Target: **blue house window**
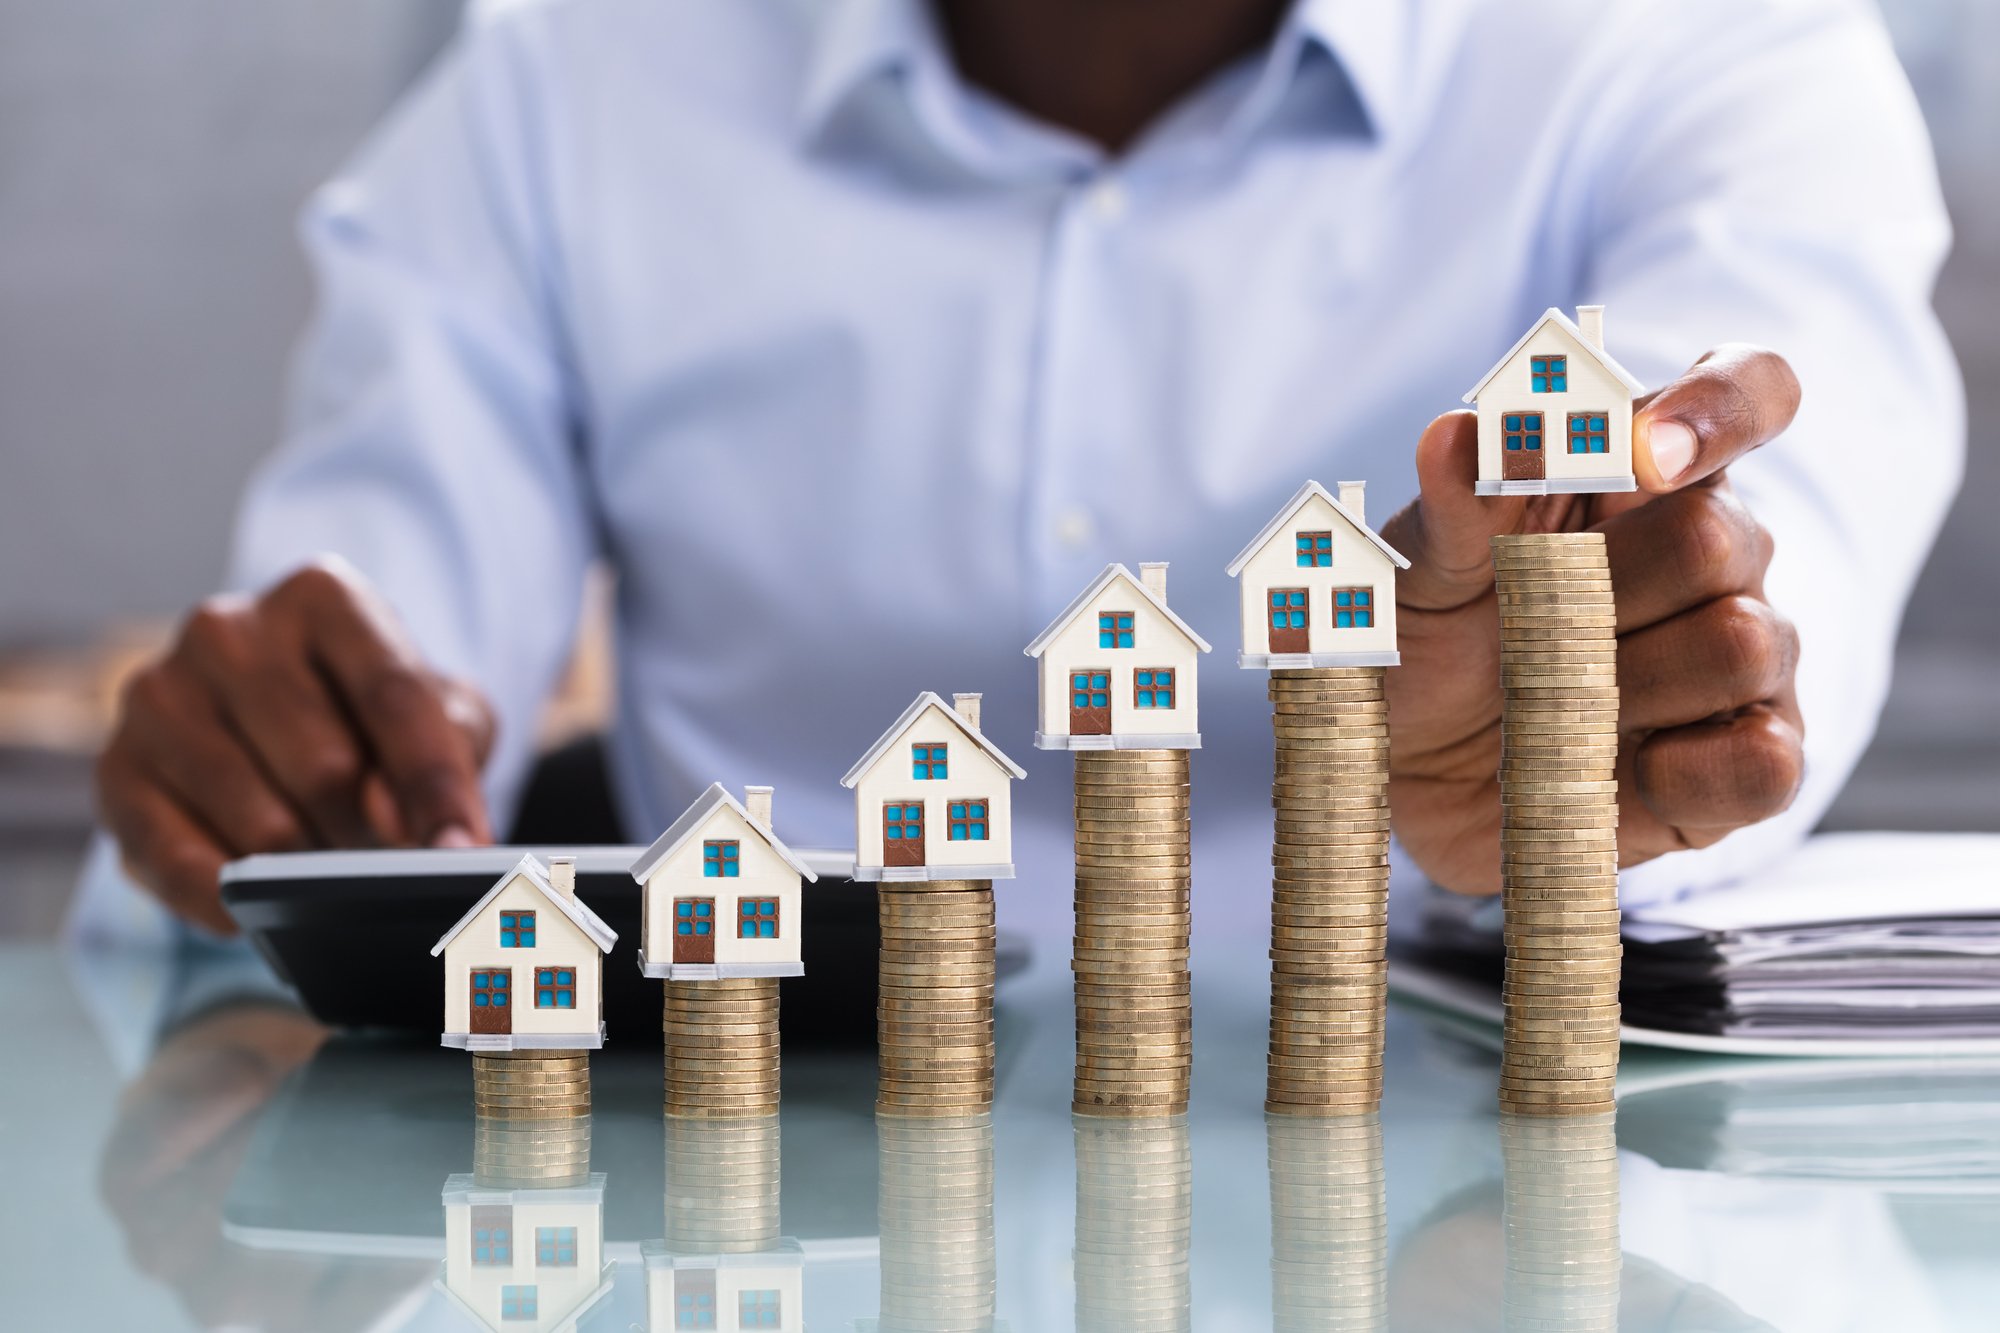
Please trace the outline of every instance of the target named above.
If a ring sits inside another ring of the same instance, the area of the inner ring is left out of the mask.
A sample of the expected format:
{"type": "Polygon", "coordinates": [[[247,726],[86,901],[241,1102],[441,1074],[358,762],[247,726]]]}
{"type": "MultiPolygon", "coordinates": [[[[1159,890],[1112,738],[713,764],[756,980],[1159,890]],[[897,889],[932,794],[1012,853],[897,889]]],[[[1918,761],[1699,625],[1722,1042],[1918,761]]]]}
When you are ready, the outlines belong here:
{"type": "Polygon", "coordinates": [[[1071,679],[1072,699],[1072,708],[1076,710],[1093,709],[1109,709],[1108,673],[1102,672],[1085,671],[1072,673],[1071,679]]]}
{"type": "Polygon", "coordinates": [[[528,1321],[538,1319],[538,1289],[534,1286],[503,1286],[501,1293],[501,1318],[507,1321],[528,1321]]]}
{"type": "Polygon", "coordinates": [[[903,804],[886,804],[884,808],[884,836],[888,841],[920,840],[923,836],[923,824],[924,806],[919,802],[903,804]]]}
{"type": "Polygon", "coordinates": [[[679,899],[674,903],[675,933],[681,936],[706,936],[712,934],[713,910],[713,899],[679,899]]]}
{"type": "Polygon", "coordinates": [[[577,1263],[577,1230],[573,1227],[538,1227],[536,1231],[537,1247],[537,1266],[542,1267],[575,1267],[577,1263]]]}
{"type": "Polygon", "coordinates": [[[1567,356],[1542,356],[1531,358],[1531,378],[1533,393],[1565,393],[1567,389],[1567,356]]]}
{"type": "Polygon", "coordinates": [[[740,877],[740,844],[736,841],[708,841],[703,843],[703,873],[705,877],[740,877]]]}
{"type": "Polygon", "coordinates": [[[1296,534],[1296,562],[1298,567],[1319,568],[1330,568],[1332,564],[1332,532],[1301,532],[1296,534]]]}
{"type": "Polygon", "coordinates": [[[517,912],[503,912],[500,916],[500,943],[503,948],[535,948],[536,914],[532,911],[517,912]]]}
{"type": "Polygon", "coordinates": [[[1156,668],[1135,671],[1135,706],[1141,709],[1171,709],[1175,707],[1175,670],[1166,668],[1156,668]]]}
{"type": "Polygon", "coordinates": [[[777,939],[779,934],[779,909],[778,900],[774,898],[746,898],[739,901],[739,939],[777,939]]]}
{"type": "Polygon", "coordinates": [[[983,799],[951,802],[948,809],[949,832],[948,836],[950,841],[984,841],[989,839],[988,802],[983,799]]]}
{"type": "Polygon", "coordinates": [[[948,776],[947,755],[947,746],[943,744],[929,745],[912,745],[913,780],[943,780],[948,776]]]}
{"type": "Polygon", "coordinates": [[[1334,589],[1333,598],[1334,623],[1336,628],[1368,628],[1374,626],[1373,613],[1372,590],[1365,588],[1334,589]]]}
{"type": "Polygon", "coordinates": [[[513,1263],[512,1238],[512,1209],[506,1206],[476,1205],[471,1209],[472,1262],[475,1267],[507,1267],[513,1263]]]}
{"type": "Polygon", "coordinates": [[[510,971],[503,970],[476,970],[471,973],[472,1003],[475,1008],[503,1008],[508,1006],[510,971]]]}
{"type": "Polygon", "coordinates": [[[1542,413],[1514,413],[1503,416],[1503,432],[1505,449],[1509,451],[1527,450],[1536,452],[1542,448],[1544,427],[1544,418],[1542,413]]]}
{"type": "Polygon", "coordinates": [[[1573,413],[1568,417],[1569,439],[1569,453],[1574,454],[1608,454],[1608,417],[1600,413],[1573,413]]]}
{"type": "Polygon", "coordinates": [[[676,1293],[675,1326],[676,1330],[712,1330],[717,1328],[714,1291],[711,1286],[696,1290],[676,1293]]]}
{"type": "Polygon", "coordinates": [[[1104,648],[1134,648],[1134,614],[1126,612],[1108,612],[1099,615],[1099,647],[1104,648]]]}
{"type": "Polygon", "coordinates": [[[575,973],[573,969],[538,969],[536,976],[536,1007],[540,1009],[575,1009],[575,973]]]}
{"type": "Polygon", "coordinates": [[[781,1294],[777,1289],[743,1290],[739,1296],[739,1315],[738,1324],[740,1329],[776,1329],[782,1327],[781,1306],[781,1294]]]}
{"type": "Polygon", "coordinates": [[[1303,629],[1307,627],[1306,593],[1302,590],[1274,590],[1269,594],[1270,606],[1269,615],[1270,627],[1274,629],[1303,629]]]}

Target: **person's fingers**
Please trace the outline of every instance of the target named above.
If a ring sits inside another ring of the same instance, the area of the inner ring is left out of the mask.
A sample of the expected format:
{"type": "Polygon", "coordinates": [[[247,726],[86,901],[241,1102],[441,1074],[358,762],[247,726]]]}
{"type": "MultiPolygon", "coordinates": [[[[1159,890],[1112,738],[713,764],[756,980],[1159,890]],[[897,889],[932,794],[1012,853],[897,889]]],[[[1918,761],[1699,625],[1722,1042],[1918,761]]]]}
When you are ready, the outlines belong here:
{"type": "Polygon", "coordinates": [[[490,704],[482,691],[468,682],[453,678],[439,678],[439,686],[447,716],[466,736],[476,763],[482,767],[490,756],[497,736],[497,720],[490,704]]]}
{"type": "Polygon", "coordinates": [[[1723,480],[1717,478],[1612,517],[1602,523],[1616,595],[1617,628],[1621,635],[1668,619],[1716,597],[1759,589],[1772,554],[1772,539],[1723,480]]]}
{"type": "Polygon", "coordinates": [[[1620,639],[1618,653],[1621,730],[1652,730],[1694,723],[1781,696],[1792,683],[1800,646],[1796,628],[1766,603],[1752,596],[1722,597],[1620,639]]]}
{"type": "Polygon", "coordinates": [[[118,843],[129,876],[155,894],[174,913],[224,935],[234,935],[237,929],[219,901],[219,876],[228,856],[214,834],[140,773],[125,750],[114,746],[101,756],[95,777],[100,818],[118,843]]]}
{"type": "Polygon", "coordinates": [[[1721,718],[1651,733],[1637,747],[1630,767],[1636,795],[1653,816],[1676,831],[1688,846],[1704,846],[1732,830],[1772,817],[1790,807],[1804,776],[1803,727],[1789,693],[1781,700],[1753,705],[1721,718]]]}
{"type": "Polygon", "coordinates": [[[1709,352],[1680,378],[1642,401],[1633,426],[1633,465],[1640,490],[1658,494],[1678,489],[1726,468],[1735,459],[1775,437],[1791,423],[1800,403],[1801,386],[1786,360],[1772,351],[1743,344],[1725,344],[1709,352]]]}

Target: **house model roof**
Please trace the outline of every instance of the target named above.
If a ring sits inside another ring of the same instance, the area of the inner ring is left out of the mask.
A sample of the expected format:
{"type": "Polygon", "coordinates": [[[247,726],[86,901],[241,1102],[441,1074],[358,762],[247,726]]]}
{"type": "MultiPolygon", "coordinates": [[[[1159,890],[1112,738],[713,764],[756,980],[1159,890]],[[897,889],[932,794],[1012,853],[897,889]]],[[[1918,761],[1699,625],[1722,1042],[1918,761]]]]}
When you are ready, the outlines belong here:
{"type": "Polygon", "coordinates": [[[750,815],[746,808],[719,783],[714,783],[632,864],[629,874],[643,886],[663,862],[694,835],[717,808],[725,806],[735,811],[785,863],[810,883],[818,877],[768,826],[750,815]]]}
{"type": "Polygon", "coordinates": [[[579,900],[558,892],[549,879],[547,870],[533,854],[525,854],[513,867],[500,877],[484,895],[440,938],[431,951],[432,956],[438,956],[492,901],[517,875],[525,877],[553,906],[582,930],[602,952],[609,952],[618,938],[604,921],[579,900]]]}
{"type": "Polygon", "coordinates": [[[1122,579],[1142,598],[1166,617],[1201,652],[1211,652],[1211,645],[1204,639],[1122,563],[1111,563],[1024,649],[1025,655],[1038,658],[1061,632],[1112,582],[1122,579]]]}
{"type": "Polygon", "coordinates": [[[1619,380],[1635,395],[1645,392],[1643,384],[1605,351],[1591,342],[1574,322],[1560,310],[1552,307],[1543,314],[1461,400],[1471,405],[1490,383],[1546,324],[1554,322],[1572,336],[1579,346],[1619,380]]]}
{"type": "Polygon", "coordinates": [[[1229,577],[1237,577],[1252,558],[1269,542],[1287,527],[1303,506],[1315,496],[1325,501],[1352,527],[1376,547],[1400,569],[1410,568],[1410,561],[1387,543],[1371,528],[1317,481],[1308,480],[1225,568],[1229,577]]]}
{"type": "Polygon", "coordinates": [[[979,731],[968,724],[966,719],[934,692],[925,690],[897,719],[841,779],[841,786],[852,789],[873,765],[928,708],[936,706],[972,741],[1016,780],[1025,778],[1026,772],[979,731]]]}

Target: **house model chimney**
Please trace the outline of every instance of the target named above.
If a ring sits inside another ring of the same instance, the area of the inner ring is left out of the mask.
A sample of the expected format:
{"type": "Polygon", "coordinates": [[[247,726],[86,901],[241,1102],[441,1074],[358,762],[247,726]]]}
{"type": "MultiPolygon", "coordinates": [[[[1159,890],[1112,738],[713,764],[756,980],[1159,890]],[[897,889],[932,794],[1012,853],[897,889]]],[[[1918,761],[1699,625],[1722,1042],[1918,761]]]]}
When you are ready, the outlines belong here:
{"type": "Polygon", "coordinates": [[[973,731],[981,731],[981,704],[983,696],[979,693],[961,693],[953,695],[953,709],[973,731]]]}
{"type": "Polygon", "coordinates": [[[575,857],[562,856],[551,858],[549,865],[549,875],[551,884],[557,893],[566,899],[574,900],[576,891],[575,880],[575,857]]]}
{"type": "Polygon", "coordinates": [[[1165,561],[1140,564],[1141,579],[1145,587],[1150,590],[1163,604],[1167,599],[1166,576],[1168,565],[1165,561]]]}
{"type": "Polygon", "coordinates": [[[1341,506],[1349,511],[1357,522],[1365,523],[1365,481],[1343,481],[1338,483],[1338,499],[1341,506]]]}
{"type": "Polygon", "coordinates": [[[744,806],[751,819],[767,828],[772,827],[774,790],[772,786],[746,786],[744,806]]]}
{"type": "Polygon", "coordinates": [[[1577,309],[1577,324],[1583,337],[1592,347],[1601,352],[1605,350],[1604,335],[1604,305],[1580,305],[1577,309]]]}

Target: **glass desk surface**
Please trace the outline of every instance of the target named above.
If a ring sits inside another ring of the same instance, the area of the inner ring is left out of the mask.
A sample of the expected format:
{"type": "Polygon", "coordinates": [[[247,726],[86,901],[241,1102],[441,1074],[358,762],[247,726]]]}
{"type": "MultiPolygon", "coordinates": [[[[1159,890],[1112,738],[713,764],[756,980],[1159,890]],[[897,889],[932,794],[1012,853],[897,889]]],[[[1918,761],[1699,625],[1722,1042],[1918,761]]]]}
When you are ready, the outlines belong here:
{"type": "Polygon", "coordinates": [[[1259,943],[1247,938],[1197,948],[1194,1106],[1178,1124],[1072,1119],[1068,975],[1057,947],[1000,987],[998,1100],[988,1123],[876,1122],[871,1052],[788,1051],[779,1123],[725,1125],[662,1121],[657,1046],[618,1038],[594,1059],[592,1117],[523,1133],[474,1126],[466,1056],[418,1044],[322,1035],[284,1006],[223,997],[153,1050],[124,1021],[154,1004],[170,970],[154,958],[68,955],[44,946],[0,949],[0,1159],[11,1187],[0,1210],[0,1260],[9,1329],[499,1329],[1332,1329],[1923,1330],[2000,1328],[2000,1065],[1723,1060],[1627,1052],[1616,1120],[1503,1122],[1494,1109],[1498,1033],[1399,1004],[1390,1013],[1385,1103],[1379,1120],[1267,1120],[1261,1108],[1266,974],[1259,943]]]}

